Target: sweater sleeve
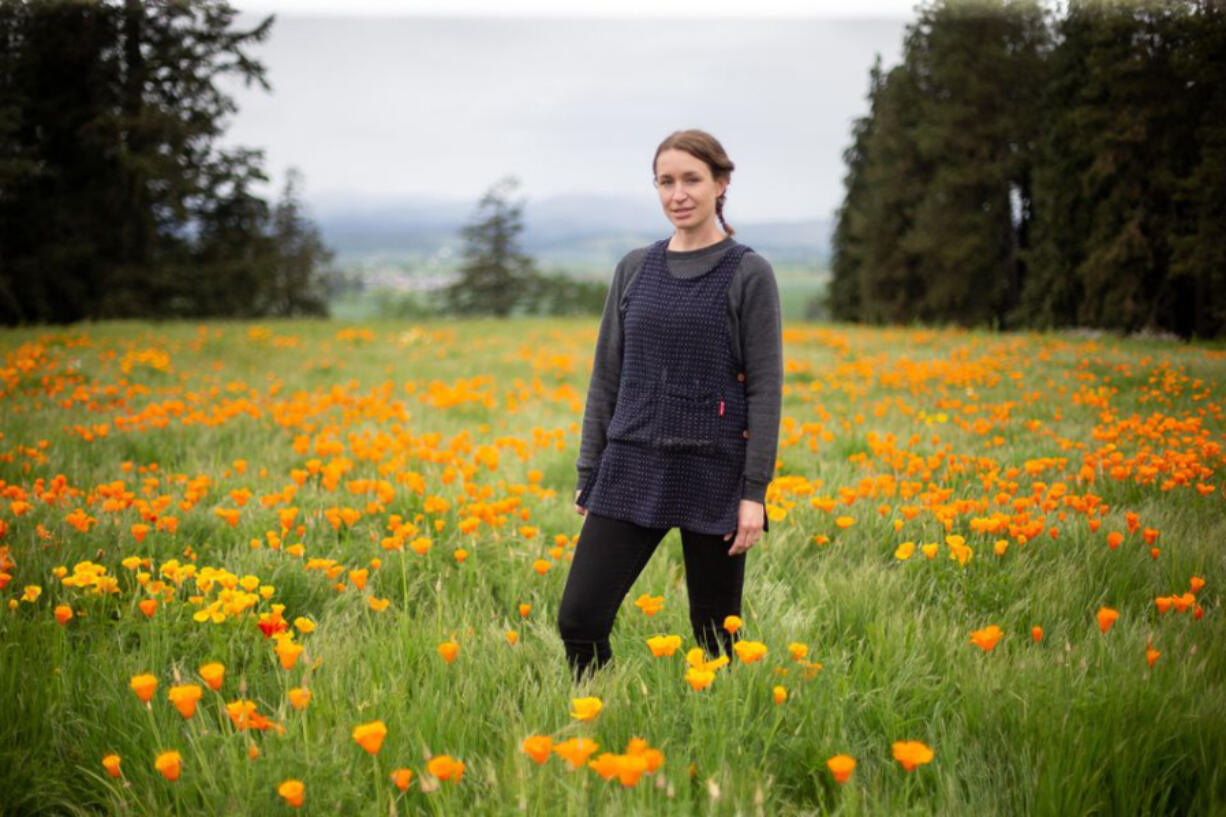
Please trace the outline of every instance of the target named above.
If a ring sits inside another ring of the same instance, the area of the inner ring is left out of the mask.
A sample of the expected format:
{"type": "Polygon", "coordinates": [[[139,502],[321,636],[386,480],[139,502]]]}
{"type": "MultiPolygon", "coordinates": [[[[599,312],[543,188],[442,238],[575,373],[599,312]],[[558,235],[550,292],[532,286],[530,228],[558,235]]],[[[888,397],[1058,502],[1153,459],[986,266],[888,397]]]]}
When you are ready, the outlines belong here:
{"type": "Polygon", "coordinates": [[[755,253],[749,253],[744,258],[743,287],[740,308],[739,333],[746,377],[747,422],[750,434],[746,448],[743,498],[764,503],[767,486],[773,477],[778,443],[782,393],[783,365],[780,297],[773,269],[766,259],[755,253]]]}
{"type": "Polygon", "coordinates": [[[623,346],[622,342],[621,307],[626,279],[633,253],[625,256],[616,268],[605,303],[596,345],[581,430],[580,452],[577,461],[578,481],[576,490],[581,490],[596,464],[606,444],[606,432],[616,404],[621,372],[623,346]]]}

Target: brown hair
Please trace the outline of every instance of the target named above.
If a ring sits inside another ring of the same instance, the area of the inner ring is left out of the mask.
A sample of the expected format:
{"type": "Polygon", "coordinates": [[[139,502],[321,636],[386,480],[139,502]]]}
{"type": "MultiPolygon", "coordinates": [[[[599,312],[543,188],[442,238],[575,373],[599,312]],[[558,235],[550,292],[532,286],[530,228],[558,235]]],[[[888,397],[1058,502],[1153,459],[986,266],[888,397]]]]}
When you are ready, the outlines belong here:
{"type": "MultiPolygon", "coordinates": [[[[652,167],[653,179],[656,172],[656,161],[661,153],[670,149],[681,150],[705,162],[711,170],[713,178],[717,181],[730,181],[730,176],[735,167],[719,142],[714,136],[700,129],[688,129],[673,132],[660,143],[653,158],[652,167]]],[[[723,208],[726,193],[720,195],[716,201],[716,214],[723,228],[728,235],[734,235],[735,231],[724,221],[723,208]]]]}

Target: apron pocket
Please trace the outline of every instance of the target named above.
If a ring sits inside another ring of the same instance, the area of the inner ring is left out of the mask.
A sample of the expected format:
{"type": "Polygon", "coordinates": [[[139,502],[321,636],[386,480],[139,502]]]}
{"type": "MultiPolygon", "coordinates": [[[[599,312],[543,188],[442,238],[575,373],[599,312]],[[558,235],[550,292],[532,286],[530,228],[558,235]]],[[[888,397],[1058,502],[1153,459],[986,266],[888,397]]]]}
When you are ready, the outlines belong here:
{"type": "Polygon", "coordinates": [[[712,392],[697,396],[664,390],[658,403],[658,421],[656,430],[655,445],[659,448],[672,451],[713,451],[716,447],[724,417],[721,413],[721,398],[718,393],[712,392]]]}
{"type": "Polygon", "coordinates": [[[652,389],[636,383],[625,383],[620,386],[613,414],[606,432],[607,439],[621,442],[644,443],[650,442],[655,412],[655,403],[652,389]]]}

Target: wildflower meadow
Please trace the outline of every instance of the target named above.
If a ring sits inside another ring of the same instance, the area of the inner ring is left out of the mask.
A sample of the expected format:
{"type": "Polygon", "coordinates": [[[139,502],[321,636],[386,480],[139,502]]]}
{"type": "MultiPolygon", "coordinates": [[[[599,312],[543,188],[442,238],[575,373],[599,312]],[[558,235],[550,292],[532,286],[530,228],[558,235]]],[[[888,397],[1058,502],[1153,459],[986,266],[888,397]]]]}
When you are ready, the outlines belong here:
{"type": "Polygon", "coordinates": [[[596,329],[590,319],[346,324],[323,322],[104,324],[0,332],[0,813],[166,815],[610,814],[1075,815],[1226,813],[1226,646],[1221,595],[1226,579],[1226,348],[1149,339],[786,324],[784,394],[776,473],[766,498],[772,528],[748,554],[743,616],[724,622],[739,638],[733,657],[703,655],[690,632],[678,532],[671,531],[622,606],[613,636],[614,664],[581,687],[570,681],[554,619],[582,519],[573,508],[579,435],[596,329]]]}

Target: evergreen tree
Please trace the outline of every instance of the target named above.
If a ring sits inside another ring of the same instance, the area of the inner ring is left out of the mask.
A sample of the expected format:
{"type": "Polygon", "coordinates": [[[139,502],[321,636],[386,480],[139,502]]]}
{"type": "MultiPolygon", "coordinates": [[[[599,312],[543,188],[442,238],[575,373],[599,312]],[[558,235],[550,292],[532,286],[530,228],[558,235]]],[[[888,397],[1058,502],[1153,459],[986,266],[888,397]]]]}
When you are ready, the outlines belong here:
{"type": "MultiPolygon", "coordinates": [[[[259,150],[221,149],[217,143],[237,105],[216,85],[215,78],[226,73],[268,89],[264,67],[250,56],[246,49],[267,39],[273,20],[270,16],[248,31],[233,30],[237,10],[227,3],[214,0],[154,3],[126,0],[121,11],[123,69],[118,129],[121,135],[119,157],[124,179],[120,212],[122,227],[122,256],[99,307],[100,314],[117,316],[163,312],[184,290],[166,276],[174,262],[186,256],[184,226],[197,224],[207,234],[207,220],[226,210],[234,254],[214,271],[233,270],[234,280],[202,292],[195,312],[207,314],[233,307],[231,314],[250,314],[254,273],[250,267],[254,235],[239,239],[234,230],[255,230],[262,207],[251,200],[250,187],[256,180],[264,181],[259,150]]],[[[224,245],[211,249],[224,254],[224,245]]]]}
{"type": "Polygon", "coordinates": [[[1077,117],[1079,142],[1089,146],[1093,161],[1077,176],[1085,205],[1091,209],[1085,256],[1076,269],[1083,291],[1077,319],[1083,324],[1134,331],[1143,328],[1174,328],[1172,309],[1176,294],[1167,278],[1171,250],[1169,238],[1174,226],[1172,204],[1179,178],[1190,171],[1185,87],[1173,69],[1172,56],[1179,46],[1174,37],[1173,15],[1183,12],[1167,0],[1151,0],[1131,6],[1097,1],[1071,6],[1069,17],[1088,16],[1092,27],[1092,43],[1085,60],[1086,84],[1070,115],[1077,117]]]}
{"type": "Polygon", "coordinates": [[[1226,334],[1226,243],[1222,239],[1223,214],[1226,210],[1226,8],[1214,0],[1199,0],[1195,13],[1179,21],[1186,34],[1179,39],[1188,44],[1174,55],[1176,70],[1184,83],[1189,115],[1185,125],[1194,136],[1191,171],[1177,184],[1173,203],[1178,219],[1172,241],[1169,275],[1178,292],[1179,310],[1175,331],[1182,335],[1206,338],[1226,334]]]}
{"type": "Polygon", "coordinates": [[[458,279],[443,290],[444,300],[449,310],[458,314],[491,314],[505,318],[517,304],[525,290],[536,275],[532,259],[519,250],[517,237],[522,231],[522,202],[512,203],[506,199],[518,188],[519,182],[514,176],[507,176],[496,183],[481,197],[473,222],[462,228],[461,235],[464,241],[462,256],[464,260],[458,279]]]}
{"type": "Polygon", "coordinates": [[[115,9],[97,4],[0,2],[0,322],[65,321],[83,317],[103,293],[103,271],[118,260],[120,231],[116,219],[121,172],[117,162],[114,113],[118,105],[119,60],[114,47],[119,31],[115,9]]]}
{"type": "Polygon", "coordinates": [[[271,275],[267,276],[262,287],[262,311],[267,314],[285,317],[303,315],[326,315],[336,276],[330,269],[334,254],[324,243],[317,227],[305,217],[297,192],[302,178],[299,171],[290,169],[281,197],[273,211],[271,236],[277,251],[271,275]]]}
{"type": "Polygon", "coordinates": [[[843,180],[845,193],[843,200],[836,214],[836,222],[831,241],[831,278],[826,294],[826,306],[829,313],[835,320],[854,321],[861,319],[860,278],[865,260],[867,223],[865,210],[867,193],[864,172],[868,160],[867,151],[875,120],[877,101],[882,85],[881,59],[878,53],[871,68],[868,96],[869,114],[854,121],[852,144],[844,150],[842,157],[848,168],[843,180]]]}
{"type": "Polygon", "coordinates": [[[911,131],[926,177],[908,229],[900,240],[914,256],[922,295],[911,306],[913,316],[925,321],[1000,325],[1019,290],[1018,250],[1027,210],[1023,191],[1027,190],[1031,147],[1038,131],[1037,101],[1045,33],[1041,6],[1031,0],[969,4],[944,1],[922,9],[906,40],[906,55],[916,78],[920,122],[911,131]],[[1014,202],[1021,204],[1015,224],[1014,202]]]}
{"type": "Polygon", "coordinates": [[[891,69],[878,91],[872,128],[867,137],[866,162],[862,170],[864,194],[859,208],[863,248],[858,268],[860,315],[862,320],[873,323],[903,323],[915,318],[914,306],[923,295],[923,283],[918,273],[920,260],[903,239],[910,233],[915,211],[931,173],[917,147],[913,132],[919,124],[920,103],[918,85],[912,68],[905,63],[891,69]]]}
{"type": "Polygon", "coordinates": [[[1035,148],[1032,177],[1033,214],[1030,246],[1020,251],[1027,270],[1014,316],[1020,324],[1046,329],[1076,325],[1083,289],[1076,270],[1085,256],[1091,218],[1080,189],[1080,169],[1090,166],[1092,146],[1079,137],[1079,115],[1073,111],[1087,79],[1084,64],[1092,36],[1091,23],[1084,15],[1068,15],[1057,23],[1057,43],[1048,57],[1040,106],[1044,123],[1035,148]]]}
{"type": "Polygon", "coordinates": [[[216,176],[207,181],[211,194],[202,199],[194,221],[196,236],[181,272],[173,277],[177,299],[184,307],[170,311],[172,315],[254,317],[267,314],[263,300],[277,263],[278,249],[270,233],[270,208],[266,201],[252,192],[252,185],[264,180],[263,172],[253,168],[248,157],[241,157],[231,163],[223,156],[212,171],[216,176]]]}
{"type": "Polygon", "coordinates": [[[247,50],[270,35],[272,16],[247,30],[235,30],[236,9],[221,0],[58,2],[46,0],[0,0],[0,322],[71,321],[89,317],[247,315],[320,311],[326,251],[291,200],[274,212],[254,190],[265,178],[260,150],[220,148],[219,141],[236,104],[216,83],[226,75],[268,88],[263,67],[247,50]]]}

